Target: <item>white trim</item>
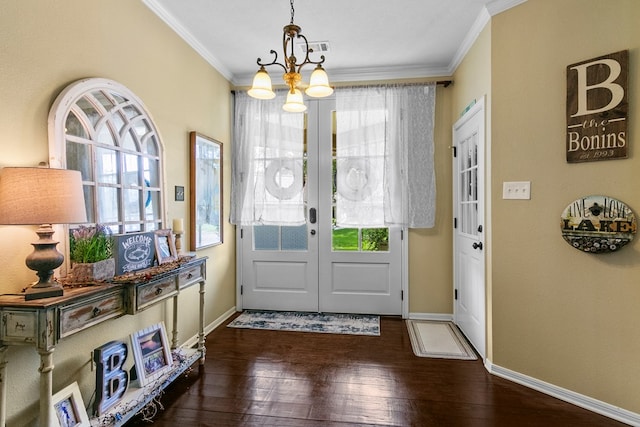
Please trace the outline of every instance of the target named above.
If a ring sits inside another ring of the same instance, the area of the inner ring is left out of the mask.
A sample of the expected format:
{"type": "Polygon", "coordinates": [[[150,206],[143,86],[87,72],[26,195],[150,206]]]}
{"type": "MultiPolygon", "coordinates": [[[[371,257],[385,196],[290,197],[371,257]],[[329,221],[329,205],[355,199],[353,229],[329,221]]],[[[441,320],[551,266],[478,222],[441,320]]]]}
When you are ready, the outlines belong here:
{"type": "MultiPolygon", "coordinates": [[[[228,310],[219,317],[209,324],[205,326],[204,331],[204,335],[206,336],[219,326],[221,325],[234,314],[238,311],[235,306],[228,310]]],[[[198,333],[184,342],[180,347],[185,348],[192,348],[198,344],[198,333]]]]}
{"type": "Polygon", "coordinates": [[[521,4],[528,0],[493,0],[486,4],[485,7],[491,16],[494,16],[505,11],[521,4]]]}
{"type": "Polygon", "coordinates": [[[409,313],[408,319],[413,320],[422,320],[443,321],[453,321],[453,314],[433,313],[409,313]]]}
{"type": "Polygon", "coordinates": [[[409,267],[408,258],[409,248],[408,244],[409,236],[409,230],[406,226],[401,229],[402,236],[401,247],[401,289],[403,297],[401,303],[401,308],[402,318],[406,319],[410,316],[409,309],[409,297],[410,295],[408,282],[409,274],[409,267]]]}
{"type": "Polygon", "coordinates": [[[195,37],[184,27],[180,24],[178,20],[155,0],[142,0],[143,3],[150,9],[174,31],[206,61],[225,77],[227,80],[232,81],[233,75],[229,69],[211,52],[195,37]]]}
{"type": "Polygon", "coordinates": [[[635,413],[578,393],[505,368],[491,363],[487,358],[485,365],[486,369],[490,373],[564,401],[621,422],[636,426],[640,426],[640,414],[635,413]]]}

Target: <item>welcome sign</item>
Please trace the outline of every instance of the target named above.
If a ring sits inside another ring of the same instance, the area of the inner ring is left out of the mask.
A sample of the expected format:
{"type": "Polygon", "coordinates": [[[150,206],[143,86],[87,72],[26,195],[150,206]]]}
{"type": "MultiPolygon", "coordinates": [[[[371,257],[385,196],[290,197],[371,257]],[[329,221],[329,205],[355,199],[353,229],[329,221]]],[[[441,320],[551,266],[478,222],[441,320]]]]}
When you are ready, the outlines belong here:
{"type": "Polygon", "coordinates": [[[567,91],[566,114],[567,118],[566,157],[569,163],[627,158],[627,124],[628,106],[627,97],[629,52],[625,50],[567,66],[567,91]]]}

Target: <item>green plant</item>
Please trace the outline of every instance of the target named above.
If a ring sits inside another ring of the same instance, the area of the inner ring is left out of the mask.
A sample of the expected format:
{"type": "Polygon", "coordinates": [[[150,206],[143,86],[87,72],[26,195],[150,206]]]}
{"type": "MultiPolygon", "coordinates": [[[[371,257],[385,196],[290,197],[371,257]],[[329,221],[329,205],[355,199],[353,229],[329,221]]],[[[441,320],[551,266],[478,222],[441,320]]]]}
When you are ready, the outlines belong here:
{"type": "Polygon", "coordinates": [[[111,230],[107,227],[98,224],[94,227],[81,226],[75,229],[71,230],[70,237],[70,257],[72,262],[77,263],[92,263],[104,260],[112,257],[112,248],[113,242],[111,230]]]}

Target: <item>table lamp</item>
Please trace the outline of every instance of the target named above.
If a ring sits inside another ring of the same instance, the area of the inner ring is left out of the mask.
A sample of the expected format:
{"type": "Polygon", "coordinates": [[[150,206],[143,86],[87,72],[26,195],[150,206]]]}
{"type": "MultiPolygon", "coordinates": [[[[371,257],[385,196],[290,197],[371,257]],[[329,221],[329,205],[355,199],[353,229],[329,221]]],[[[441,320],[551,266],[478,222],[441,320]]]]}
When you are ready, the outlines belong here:
{"type": "Polygon", "coordinates": [[[54,232],[52,224],[82,223],[87,222],[81,174],[80,171],[34,167],[6,167],[0,170],[0,225],[41,225],[36,232],[40,239],[33,243],[34,250],[26,259],[26,266],[37,273],[39,281],[26,290],[25,299],[30,300],[60,296],[63,295],[62,287],[53,280],[53,272],[64,262],[64,256],[56,248],[58,242],[52,239],[54,232]]]}

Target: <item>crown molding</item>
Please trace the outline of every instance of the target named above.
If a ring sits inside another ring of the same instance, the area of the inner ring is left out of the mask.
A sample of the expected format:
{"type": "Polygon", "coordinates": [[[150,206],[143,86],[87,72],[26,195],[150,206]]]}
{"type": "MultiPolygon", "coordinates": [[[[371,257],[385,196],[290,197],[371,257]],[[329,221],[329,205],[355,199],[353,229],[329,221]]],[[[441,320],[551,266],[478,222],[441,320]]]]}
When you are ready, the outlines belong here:
{"type": "Polygon", "coordinates": [[[227,67],[212,53],[207,49],[163,7],[155,0],[142,0],[143,3],[150,9],[174,31],[192,48],[206,61],[225,77],[229,81],[233,81],[233,75],[227,67]]]}

